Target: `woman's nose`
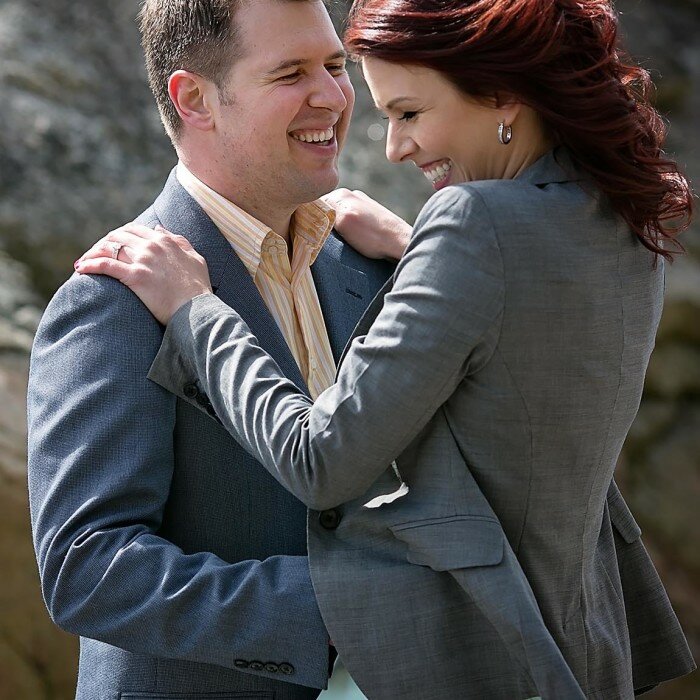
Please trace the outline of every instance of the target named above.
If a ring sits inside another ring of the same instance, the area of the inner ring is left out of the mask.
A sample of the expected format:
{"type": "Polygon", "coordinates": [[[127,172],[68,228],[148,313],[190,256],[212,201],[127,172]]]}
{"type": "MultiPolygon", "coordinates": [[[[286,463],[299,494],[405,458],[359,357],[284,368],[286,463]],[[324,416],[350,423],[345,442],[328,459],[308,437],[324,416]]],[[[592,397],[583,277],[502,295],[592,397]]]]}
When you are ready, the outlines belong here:
{"type": "Polygon", "coordinates": [[[390,124],[388,129],[386,145],[386,156],[389,161],[393,163],[399,163],[406,159],[415,149],[415,144],[411,138],[406,135],[397,134],[396,129],[390,124]]]}

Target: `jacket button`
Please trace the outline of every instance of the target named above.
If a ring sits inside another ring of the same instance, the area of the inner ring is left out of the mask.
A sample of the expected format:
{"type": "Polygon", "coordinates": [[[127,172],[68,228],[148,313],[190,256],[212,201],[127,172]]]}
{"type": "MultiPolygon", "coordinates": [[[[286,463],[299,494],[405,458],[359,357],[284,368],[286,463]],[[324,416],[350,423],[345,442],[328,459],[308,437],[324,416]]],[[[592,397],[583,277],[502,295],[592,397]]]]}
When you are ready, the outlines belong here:
{"type": "Polygon", "coordinates": [[[265,665],[265,670],[271,673],[275,673],[279,671],[279,666],[276,664],[272,662],[267,662],[265,665]]]}
{"type": "Polygon", "coordinates": [[[319,521],[322,527],[328,530],[333,530],[337,528],[341,520],[341,515],[335,508],[322,511],[319,515],[319,521]]]}
{"type": "Polygon", "coordinates": [[[199,394],[199,390],[195,383],[189,383],[184,385],[183,390],[184,396],[187,398],[192,399],[196,398],[199,394]]]}
{"type": "Polygon", "coordinates": [[[284,674],[286,675],[290,675],[294,674],[295,670],[293,666],[291,664],[287,663],[282,663],[280,664],[279,665],[279,671],[284,674]]]}
{"type": "Polygon", "coordinates": [[[246,660],[242,659],[236,659],[234,662],[234,666],[237,668],[248,668],[249,664],[246,660]]]}
{"type": "Polygon", "coordinates": [[[262,662],[258,661],[251,661],[249,664],[249,668],[253,670],[258,671],[264,670],[265,666],[262,662]]]}

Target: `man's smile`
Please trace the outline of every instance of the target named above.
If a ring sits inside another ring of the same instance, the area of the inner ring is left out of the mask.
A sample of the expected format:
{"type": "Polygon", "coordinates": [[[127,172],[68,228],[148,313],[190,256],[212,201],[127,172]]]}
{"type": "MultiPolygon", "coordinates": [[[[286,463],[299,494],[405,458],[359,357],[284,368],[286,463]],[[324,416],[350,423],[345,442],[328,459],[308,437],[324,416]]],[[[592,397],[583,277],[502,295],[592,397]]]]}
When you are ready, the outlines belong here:
{"type": "Polygon", "coordinates": [[[326,145],[334,139],[334,131],[333,127],[328,127],[330,128],[319,130],[309,129],[290,132],[290,135],[295,139],[303,142],[312,143],[318,143],[324,145],[326,145]]]}

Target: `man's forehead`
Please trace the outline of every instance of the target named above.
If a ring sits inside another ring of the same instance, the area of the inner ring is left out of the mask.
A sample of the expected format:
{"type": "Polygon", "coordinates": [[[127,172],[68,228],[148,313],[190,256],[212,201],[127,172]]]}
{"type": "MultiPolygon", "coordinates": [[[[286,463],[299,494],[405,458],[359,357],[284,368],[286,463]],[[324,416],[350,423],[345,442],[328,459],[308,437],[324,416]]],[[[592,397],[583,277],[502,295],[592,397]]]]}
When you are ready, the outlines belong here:
{"type": "Polygon", "coordinates": [[[236,18],[239,31],[240,58],[245,59],[263,72],[271,72],[276,68],[345,57],[345,52],[322,0],[256,0],[259,5],[249,1],[239,7],[236,18]]]}

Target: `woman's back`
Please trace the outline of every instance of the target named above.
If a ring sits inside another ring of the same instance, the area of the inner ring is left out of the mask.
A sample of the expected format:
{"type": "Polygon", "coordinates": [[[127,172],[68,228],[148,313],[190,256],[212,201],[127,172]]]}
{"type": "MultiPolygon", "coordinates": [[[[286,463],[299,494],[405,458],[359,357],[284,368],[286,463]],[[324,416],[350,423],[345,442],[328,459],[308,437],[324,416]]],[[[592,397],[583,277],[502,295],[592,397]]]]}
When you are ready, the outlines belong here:
{"type": "MultiPolygon", "coordinates": [[[[479,486],[497,514],[537,597],[548,626],[567,657],[567,647],[583,645],[590,648],[588,663],[594,665],[596,656],[611,662],[608,636],[624,628],[624,610],[609,609],[608,596],[622,596],[606,499],[620,449],[638,408],[645,373],[661,312],[663,289],[663,261],[646,249],[595,193],[592,183],[578,176],[564,150],[548,154],[516,180],[479,182],[463,186],[482,200],[491,217],[502,260],[505,297],[498,340],[488,363],[475,374],[468,375],[446,405],[446,414],[457,443],[479,486]]],[[[626,533],[636,531],[627,510],[613,513],[613,524],[626,533]]],[[[586,676],[576,661],[571,665],[579,679],[586,676]]],[[[465,222],[465,235],[481,235],[465,222]]]]}

